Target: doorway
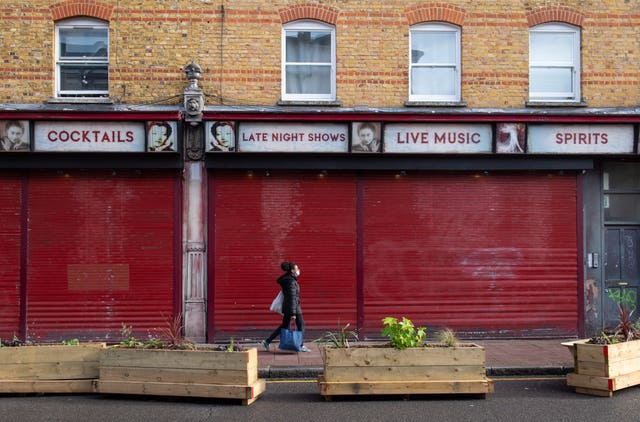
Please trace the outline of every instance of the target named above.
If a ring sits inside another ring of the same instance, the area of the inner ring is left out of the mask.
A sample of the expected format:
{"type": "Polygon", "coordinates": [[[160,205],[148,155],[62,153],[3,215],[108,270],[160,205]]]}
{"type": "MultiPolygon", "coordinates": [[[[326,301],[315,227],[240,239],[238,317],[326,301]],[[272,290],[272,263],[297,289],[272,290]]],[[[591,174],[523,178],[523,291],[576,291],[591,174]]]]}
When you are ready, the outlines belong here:
{"type": "Polygon", "coordinates": [[[604,327],[612,327],[618,324],[620,317],[620,310],[622,306],[634,321],[638,319],[638,289],[640,285],[640,165],[636,163],[618,162],[605,164],[603,170],[603,193],[602,198],[604,230],[604,295],[603,299],[604,327]]]}

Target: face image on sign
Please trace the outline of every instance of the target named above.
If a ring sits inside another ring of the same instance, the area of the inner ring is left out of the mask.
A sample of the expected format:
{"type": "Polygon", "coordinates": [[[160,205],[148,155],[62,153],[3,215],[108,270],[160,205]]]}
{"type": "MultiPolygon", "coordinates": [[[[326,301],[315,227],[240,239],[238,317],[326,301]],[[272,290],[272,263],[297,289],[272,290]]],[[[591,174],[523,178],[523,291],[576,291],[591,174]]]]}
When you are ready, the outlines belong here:
{"type": "Polygon", "coordinates": [[[233,122],[225,121],[216,121],[214,122],[208,122],[206,132],[207,139],[206,146],[207,144],[206,151],[211,152],[229,152],[235,150],[235,125],[233,122]]]}
{"type": "Polygon", "coordinates": [[[177,123],[175,122],[161,121],[147,122],[147,150],[151,152],[175,152],[177,149],[176,134],[176,129],[177,123]]]}
{"type": "Polygon", "coordinates": [[[29,137],[29,125],[28,121],[8,120],[4,121],[0,121],[0,151],[28,151],[30,142],[29,137]]]}
{"type": "Polygon", "coordinates": [[[381,146],[381,124],[376,122],[354,122],[352,125],[352,141],[351,152],[380,152],[381,146]]]}
{"type": "Polygon", "coordinates": [[[496,152],[501,153],[524,153],[525,149],[525,125],[522,123],[499,123],[496,128],[496,152]]]}

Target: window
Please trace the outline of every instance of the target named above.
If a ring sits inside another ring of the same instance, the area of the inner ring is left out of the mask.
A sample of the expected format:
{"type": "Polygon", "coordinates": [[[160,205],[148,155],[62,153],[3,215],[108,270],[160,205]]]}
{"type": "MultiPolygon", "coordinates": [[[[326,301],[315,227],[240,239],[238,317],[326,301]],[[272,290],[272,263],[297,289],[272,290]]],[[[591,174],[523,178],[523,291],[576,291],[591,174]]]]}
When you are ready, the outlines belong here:
{"type": "Polygon", "coordinates": [[[108,33],[108,24],[102,21],[82,18],[75,18],[59,22],[56,26],[56,97],[92,97],[108,95],[109,42],[108,33]]]}
{"type": "Polygon", "coordinates": [[[553,23],[536,26],[530,30],[529,77],[529,100],[534,101],[546,101],[575,102],[580,101],[580,33],[579,28],[565,24],[553,23]]]}
{"type": "Polygon", "coordinates": [[[603,174],[603,189],[604,193],[603,200],[604,218],[605,224],[609,223],[633,225],[640,224],[640,166],[635,163],[605,163],[603,174]]]}
{"type": "Polygon", "coordinates": [[[440,23],[427,23],[413,26],[410,31],[410,88],[409,101],[460,101],[460,28],[452,25],[440,23]]]}
{"type": "Polygon", "coordinates": [[[335,77],[336,73],[335,58],[335,31],[334,27],[314,21],[303,20],[287,24],[283,28],[283,40],[282,99],[290,101],[335,101],[335,77]]]}

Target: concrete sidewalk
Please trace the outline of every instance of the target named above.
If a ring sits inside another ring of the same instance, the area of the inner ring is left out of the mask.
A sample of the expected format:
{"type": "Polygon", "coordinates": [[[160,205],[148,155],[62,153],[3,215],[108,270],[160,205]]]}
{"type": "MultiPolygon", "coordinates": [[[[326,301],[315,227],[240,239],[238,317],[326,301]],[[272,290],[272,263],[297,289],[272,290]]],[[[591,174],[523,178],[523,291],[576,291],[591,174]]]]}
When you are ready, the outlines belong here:
{"type": "MultiPolygon", "coordinates": [[[[568,349],[561,345],[562,339],[544,339],[540,340],[477,340],[468,341],[485,347],[487,359],[487,376],[539,376],[562,375],[572,371],[574,364],[573,359],[568,349]]],[[[311,352],[301,353],[289,352],[278,350],[278,344],[274,341],[268,353],[260,344],[245,344],[245,346],[254,346],[258,348],[259,354],[259,377],[264,378],[315,378],[322,373],[322,359],[318,347],[318,343],[311,342],[305,343],[311,352]]]]}

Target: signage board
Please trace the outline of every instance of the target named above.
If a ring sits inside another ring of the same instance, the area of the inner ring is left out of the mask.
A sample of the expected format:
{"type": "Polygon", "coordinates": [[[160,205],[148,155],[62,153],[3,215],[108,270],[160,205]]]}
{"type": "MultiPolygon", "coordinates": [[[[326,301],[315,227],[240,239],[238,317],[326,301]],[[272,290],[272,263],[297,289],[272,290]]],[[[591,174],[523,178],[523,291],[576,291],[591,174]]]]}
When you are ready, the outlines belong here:
{"type": "Polygon", "coordinates": [[[145,152],[145,126],[143,122],[60,122],[38,121],[34,123],[34,150],[42,152],[145,152]]]}
{"type": "Polygon", "coordinates": [[[634,143],[634,130],[633,125],[620,124],[608,125],[528,125],[528,152],[535,154],[608,154],[633,153],[634,143]]]}
{"type": "Polygon", "coordinates": [[[453,153],[457,154],[476,153],[492,153],[492,129],[490,124],[440,124],[399,123],[384,125],[384,151],[388,153],[453,153]]]}
{"type": "Polygon", "coordinates": [[[348,151],[348,124],[320,124],[298,123],[265,123],[243,122],[239,126],[236,143],[239,152],[304,152],[327,153],[343,153],[348,151]]]}

